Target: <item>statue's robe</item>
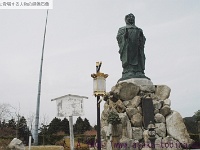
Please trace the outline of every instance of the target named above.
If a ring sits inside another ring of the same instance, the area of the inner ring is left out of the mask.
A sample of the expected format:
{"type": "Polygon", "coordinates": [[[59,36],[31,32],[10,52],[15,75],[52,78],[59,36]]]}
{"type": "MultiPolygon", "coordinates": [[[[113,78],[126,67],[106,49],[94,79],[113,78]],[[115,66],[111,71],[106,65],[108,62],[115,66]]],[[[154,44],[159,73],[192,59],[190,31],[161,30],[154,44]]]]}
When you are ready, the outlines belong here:
{"type": "Polygon", "coordinates": [[[124,69],[123,73],[128,72],[139,72],[144,73],[145,67],[145,61],[144,46],[146,39],[141,29],[135,26],[129,25],[126,26],[121,28],[120,28],[117,35],[117,39],[120,50],[119,49],[120,57],[120,58],[122,62],[122,66],[124,69]]]}

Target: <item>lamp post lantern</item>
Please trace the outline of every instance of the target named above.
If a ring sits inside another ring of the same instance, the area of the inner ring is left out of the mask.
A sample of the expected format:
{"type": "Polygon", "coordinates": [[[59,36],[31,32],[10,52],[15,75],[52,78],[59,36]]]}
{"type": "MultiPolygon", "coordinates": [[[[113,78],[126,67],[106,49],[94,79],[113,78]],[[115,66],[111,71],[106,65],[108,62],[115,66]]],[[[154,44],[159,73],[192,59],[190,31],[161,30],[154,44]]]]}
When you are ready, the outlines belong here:
{"type": "Polygon", "coordinates": [[[91,76],[93,79],[93,93],[97,99],[97,138],[98,150],[101,150],[101,134],[100,117],[100,96],[104,96],[106,93],[106,79],[108,76],[108,74],[101,73],[100,70],[102,62],[96,62],[96,74],[91,74],[91,76]]]}
{"type": "Polygon", "coordinates": [[[155,144],[156,136],[155,138],[156,135],[155,126],[152,122],[151,120],[148,126],[148,131],[149,139],[151,143],[151,146],[152,150],[155,150],[155,144]]]}

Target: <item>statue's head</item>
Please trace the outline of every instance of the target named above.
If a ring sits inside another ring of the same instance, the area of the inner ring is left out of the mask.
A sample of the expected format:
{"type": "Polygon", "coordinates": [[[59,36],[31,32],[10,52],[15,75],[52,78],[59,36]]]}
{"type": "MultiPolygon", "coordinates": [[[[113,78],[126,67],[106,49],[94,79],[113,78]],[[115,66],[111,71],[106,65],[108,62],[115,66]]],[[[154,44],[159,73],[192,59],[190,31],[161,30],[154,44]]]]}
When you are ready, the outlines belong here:
{"type": "Polygon", "coordinates": [[[135,16],[131,13],[125,16],[125,20],[126,24],[131,25],[135,25],[135,16]]]}

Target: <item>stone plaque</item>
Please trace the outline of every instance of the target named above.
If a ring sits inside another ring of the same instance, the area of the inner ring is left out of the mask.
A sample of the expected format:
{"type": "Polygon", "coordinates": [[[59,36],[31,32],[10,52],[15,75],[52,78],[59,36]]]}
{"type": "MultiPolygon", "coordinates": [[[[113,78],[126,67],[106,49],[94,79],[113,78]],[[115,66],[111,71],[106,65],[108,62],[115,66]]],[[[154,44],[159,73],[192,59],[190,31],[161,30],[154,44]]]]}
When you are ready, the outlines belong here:
{"type": "Polygon", "coordinates": [[[149,124],[151,120],[153,124],[154,122],[154,109],[153,102],[151,98],[142,98],[142,104],[143,118],[143,124],[145,129],[147,129],[148,126],[149,124]]]}

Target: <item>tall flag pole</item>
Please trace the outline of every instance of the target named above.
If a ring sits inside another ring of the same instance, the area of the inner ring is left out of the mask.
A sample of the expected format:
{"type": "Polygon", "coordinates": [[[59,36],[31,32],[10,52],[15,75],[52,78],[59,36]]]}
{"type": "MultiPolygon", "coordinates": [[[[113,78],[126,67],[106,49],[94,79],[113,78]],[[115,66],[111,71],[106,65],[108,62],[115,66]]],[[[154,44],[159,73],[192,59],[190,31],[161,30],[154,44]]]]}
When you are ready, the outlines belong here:
{"type": "Polygon", "coordinates": [[[46,19],[45,28],[43,41],[42,54],[41,59],[40,72],[39,77],[38,90],[37,101],[36,110],[35,123],[34,138],[34,145],[38,145],[38,133],[39,121],[39,117],[40,103],[41,87],[42,72],[43,62],[44,49],[45,43],[46,30],[48,15],[48,9],[47,12],[46,19]]]}

